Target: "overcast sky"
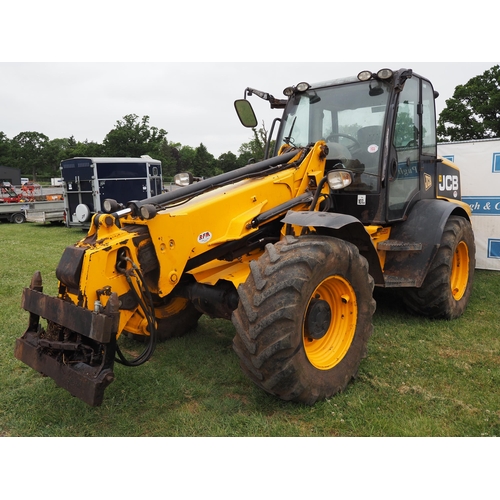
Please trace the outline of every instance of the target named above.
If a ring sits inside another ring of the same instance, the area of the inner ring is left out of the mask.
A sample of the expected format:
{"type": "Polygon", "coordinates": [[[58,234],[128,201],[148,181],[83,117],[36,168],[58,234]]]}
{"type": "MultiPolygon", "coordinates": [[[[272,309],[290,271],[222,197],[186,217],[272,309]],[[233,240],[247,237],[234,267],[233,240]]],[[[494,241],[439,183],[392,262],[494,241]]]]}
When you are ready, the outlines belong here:
{"type": "MultiPolygon", "coordinates": [[[[492,67],[494,62],[459,63],[385,62],[363,63],[330,62],[318,63],[222,63],[28,63],[0,62],[0,128],[10,139],[24,131],[41,132],[51,139],[74,136],[76,140],[102,142],[106,134],[127,114],[150,117],[150,125],[167,130],[167,140],[195,147],[202,142],[215,157],[227,151],[237,152],[240,145],[251,138],[252,132],[241,125],[234,110],[233,101],[243,97],[245,87],[252,87],[282,98],[284,88],[302,81],[312,83],[356,74],[363,69],[377,70],[383,67],[397,69],[404,67],[429,78],[440,95],[437,101],[438,113],[445,107],[445,101],[452,96],[456,86],[492,67]]],[[[268,103],[252,95],[251,100],[260,124],[263,120],[268,131],[274,117],[279,115],[279,110],[270,110],[268,103]]]]}
{"type": "MultiPolygon", "coordinates": [[[[430,79],[440,94],[437,103],[439,114],[457,86],[482,73],[499,62],[458,62],[498,60],[496,30],[488,28],[488,0],[476,0],[471,9],[450,9],[448,4],[427,0],[420,0],[417,9],[392,0],[379,4],[359,4],[318,0],[306,6],[300,3],[284,4],[267,0],[254,0],[250,3],[219,0],[195,3],[143,0],[137,5],[115,0],[88,0],[84,2],[61,0],[7,2],[2,8],[2,28],[0,32],[0,131],[11,138],[24,131],[41,132],[51,139],[74,136],[76,140],[102,142],[106,134],[127,114],[148,115],[150,125],[167,130],[167,140],[195,147],[202,142],[215,157],[227,151],[236,153],[241,144],[251,139],[253,133],[241,125],[234,110],[233,101],[243,97],[245,87],[253,87],[281,98],[283,89],[302,81],[312,83],[354,75],[365,68],[375,71],[383,67],[395,69],[406,67],[430,79]],[[390,62],[395,61],[437,61],[436,57],[455,62],[390,62]],[[288,62],[256,62],[277,60],[288,62]]],[[[270,110],[268,103],[254,96],[251,100],[259,121],[269,129],[279,110],[270,110]]]]}
{"type": "MultiPolygon", "coordinates": [[[[169,140],[196,147],[202,142],[215,157],[229,150],[234,151],[251,137],[251,132],[240,125],[233,108],[233,101],[242,97],[247,85],[271,93],[280,98],[283,88],[301,81],[315,82],[357,74],[360,70],[407,67],[430,79],[441,95],[437,102],[440,111],[457,86],[499,63],[498,31],[494,22],[496,11],[492,0],[479,0],[466,4],[421,0],[414,2],[387,0],[383,2],[335,2],[324,0],[309,2],[275,2],[271,0],[183,2],[96,0],[35,0],[24,0],[20,2],[3,2],[0,36],[0,129],[10,138],[25,130],[45,133],[50,139],[73,136],[79,141],[101,141],[125,114],[149,115],[151,125],[167,130],[169,140]],[[184,64],[172,63],[132,64],[127,61],[190,61],[184,64]],[[442,63],[389,61],[436,61],[440,59],[454,62],[442,63]],[[118,61],[122,64],[95,64],[94,61],[118,61]],[[383,61],[379,62],[323,62],[319,61],[383,61]],[[271,64],[254,61],[289,61],[271,64]],[[52,64],[61,61],[80,61],[76,63],[52,64]],[[309,65],[292,61],[312,61],[309,65]]],[[[492,450],[469,450],[470,442],[465,445],[468,453],[448,453],[443,457],[442,443],[432,442],[431,464],[441,475],[453,473],[457,480],[445,483],[447,493],[472,493],[494,484],[492,474],[485,482],[484,463],[476,456],[487,456],[492,450]]],[[[392,488],[395,498],[406,486],[406,469],[422,467],[418,447],[405,456],[404,467],[395,474],[392,488]]],[[[259,119],[269,127],[273,116],[265,102],[253,97],[252,101],[259,119]]],[[[247,456],[238,454],[222,464],[225,469],[238,474],[247,456]]],[[[381,466],[401,451],[384,441],[381,466]]],[[[322,441],[314,452],[331,468],[332,456],[322,441]]],[[[370,466],[366,483],[370,487],[385,470],[370,466]]],[[[7,473],[18,483],[24,479],[22,467],[13,467],[7,473]]],[[[347,469],[346,486],[357,480],[357,469],[353,468],[351,477],[347,469]]],[[[352,461],[365,452],[353,445],[352,461]]],[[[207,467],[204,480],[217,476],[207,467]]],[[[152,477],[164,479],[155,469],[152,477]]],[[[16,446],[11,447],[9,458],[15,453],[16,446]]],[[[35,489],[40,482],[35,480],[30,482],[35,489]]],[[[109,485],[100,484],[101,492],[109,485]]],[[[422,473],[429,475],[429,466],[422,473]]],[[[182,470],[175,470],[183,479],[182,470]]],[[[9,460],[15,466],[20,461],[9,460]]]]}

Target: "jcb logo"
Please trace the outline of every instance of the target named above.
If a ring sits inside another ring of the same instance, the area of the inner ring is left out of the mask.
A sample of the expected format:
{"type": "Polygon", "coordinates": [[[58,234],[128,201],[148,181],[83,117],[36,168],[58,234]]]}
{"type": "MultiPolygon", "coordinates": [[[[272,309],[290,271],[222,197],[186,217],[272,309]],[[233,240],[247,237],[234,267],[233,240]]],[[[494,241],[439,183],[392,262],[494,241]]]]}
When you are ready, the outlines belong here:
{"type": "Polygon", "coordinates": [[[455,191],[459,189],[459,177],[455,175],[440,175],[439,178],[439,183],[438,187],[440,191],[455,191]]]}

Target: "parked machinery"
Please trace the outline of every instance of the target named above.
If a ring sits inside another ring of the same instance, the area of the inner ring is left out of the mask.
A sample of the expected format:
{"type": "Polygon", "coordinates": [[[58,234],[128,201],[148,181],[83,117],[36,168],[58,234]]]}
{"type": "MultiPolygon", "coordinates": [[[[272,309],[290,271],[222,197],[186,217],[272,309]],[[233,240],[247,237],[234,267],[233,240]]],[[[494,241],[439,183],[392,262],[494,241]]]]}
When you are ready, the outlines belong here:
{"type": "Polygon", "coordinates": [[[354,77],[311,85],[304,83],[285,89],[286,99],[281,100],[250,88],[235,105],[245,125],[255,127],[258,123],[246,97],[251,93],[268,100],[273,108],[283,108],[274,153],[260,162],[144,200],[121,203],[107,198],[100,213],[94,214],[87,237],[65,250],[56,271],[60,285],[56,298],[43,294],[41,274],[36,271],[30,287],[23,291],[22,306],[31,314],[27,331],[16,343],[15,356],[90,405],[100,405],[105,388],[112,382],[114,362],[137,366],[150,358],[158,341],[181,335],[195,327],[201,314],[231,320],[235,327],[234,349],[246,374],[260,388],[283,399],[312,404],[345,389],[366,354],[375,308],[373,286],[400,288],[407,307],[426,316],[452,319],[461,315],[467,305],[473,281],[475,250],[469,207],[461,201],[459,169],[436,155],[434,89],[429,81],[407,69],[383,70],[375,74],[365,71],[354,77]],[[124,333],[147,340],[143,352],[136,359],[127,359],[116,342],[124,333]]]}

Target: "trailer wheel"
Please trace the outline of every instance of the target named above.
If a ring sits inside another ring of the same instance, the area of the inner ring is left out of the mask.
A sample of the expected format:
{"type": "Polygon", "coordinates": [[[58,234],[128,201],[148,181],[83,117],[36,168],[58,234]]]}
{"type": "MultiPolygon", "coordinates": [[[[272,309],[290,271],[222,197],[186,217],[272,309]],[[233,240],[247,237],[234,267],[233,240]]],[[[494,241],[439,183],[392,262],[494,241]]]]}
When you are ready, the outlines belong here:
{"type": "Polygon", "coordinates": [[[25,218],[24,214],[20,213],[16,213],[11,216],[11,222],[14,223],[19,224],[24,223],[26,219],[25,218]]]}
{"type": "Polygon", "coordinates": [[[438,252],[421,287],[406,290],[403,299],[406,306],[410,311],[433,318],[455,319],[461,316],[467,306],[472,289],[475,266],[475,247],[473,231],[470,222],[463,217],[451,216],[446,223],[438,252]]]}
{"type": "Polygon", "coordinates": [[[298,238],[288,237],[275,245],[267,244],[265,254],[250,264],[251,274],[238,290],[240,303],[232,318],[237,333],[232,343],[244,372],[257,386],[282,399],[311,404],[344,390],[348,383],[356,376],[361,360],[366,356],[368,340],[373,330],[372,319],[376,304],[372,296],[374,283],[368,272],[368,265],[355,246],[347,242],[326,236],[309,235],[298,238]]]}

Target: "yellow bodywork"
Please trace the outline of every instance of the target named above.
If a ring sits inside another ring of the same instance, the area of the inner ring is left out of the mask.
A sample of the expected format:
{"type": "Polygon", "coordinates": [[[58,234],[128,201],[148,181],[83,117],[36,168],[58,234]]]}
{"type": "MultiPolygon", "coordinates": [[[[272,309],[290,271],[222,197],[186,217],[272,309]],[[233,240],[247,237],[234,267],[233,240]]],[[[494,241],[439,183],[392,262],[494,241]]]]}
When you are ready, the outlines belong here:
{"type": "MultiPolygon", "coordinates": [[[[259,225],[252,222],[259,216],[309,193],[314,193],[324,176],[326,162],[325,143],[321,140],[311,148],[305,158],[300,158],[304,150],[299,150],[286,166],[270,173],[265,172],[256,176],[232,182],[162,206],[153,218],[145,219],[130,214],[117,217],[112,214],[99,214],[95,216],[87,237],[76,245],[84,250],[78,290],[60,285],[60,298],[91,310],[97,306],[105,307],[112,292],[116,293],[123,303],[132,296],[143,296],[146,288],[135,269],[145,274],[152,273],[147,280],[147,290],[157,298],[153,313],[156,320],[167,319],[187,306],[188,298],[172,293],[184,278],[202,285],[216,285],[221,281],[230,282],[236,290],[249,277],[251,261],[259,258],[264,251],[264,244],[229,258],[218,255],[212,258],[210,252],[222,245],[243,240],[259,230],[259,225]]],[[[147,314],[137,299],[121,305],[118,334],[124,330],[139,335],[149,335],[147,314]]],[[[377,251],[380,268],[384,272],[387,250],[379,249],[378,245],[391,237],[391,227],[374,225],[364,227],[377,251]]],[[[291,210],[304,211],[309,209],[310,201],[299,202],[291,210]]],[[[283,217],[286,213],[279,211],[267,218],[266,222],[283,217]]],[[[457,200],[447,200],[462,206],[470,215],[470,206],[457,200]]],[[[291,226],[288,233],[299,235],[303,228],[291,226]]],[[[326,182],[320,190],[324,196],[330,192],[326,182]]],[[[317,199],[316,210],[324,197],[320,195],[317,199]]]]}
{"type": "MultiPolygon", "coordinates": [[[[298,166],[292,166],[302,151],[288,163],[292,165],[273,174],[240,181],[217,188],[160,210],[154,218],[146,220],[130,215],[120,218],[118,222],[112,214],[100,214],[95,216],[87,237],[75,246],[85,247],[79,290],[63,289],[59,297],[92,310],[96,301],[105,307],[111,291],[121,296],[126,295],[131,286],[121,269],[116,269],[120,255],[129,258],[124,266],[128,269],[139,262],[142,247],[153,245],[158,268],[156,283],[148,283],[150,291],[161,298],[168,297],[179,282],[189,261],[225,243],[241,239],[258,230],[250,224],[255,217],[306,192],[312,186],[317,186],[324,175],[325,162],[324,143],[320,140],[298,166]]],[[[246,280],[250,272],[249,263],[260,256],[264,250],[257,250],[229,262],[215,259],[188,271],[198,283],[213,285],[220,280],[226,280],[237,286],[246,280]]],[[[131,309],[120,309],[119,335],[124,329],[133,333],[148,335],[145,314],[139,306],[131,309]]],[[[178,298],[174,303],[156,312],[156,317],[164,317],[184,305],[178,298]]],[[[293,208],[297,210],[308,210],[308,205],[302,204],[293,208]]],[[[139,292],[139,284],[132,280],[132,284],[139,292]]],[[[329,187],[325,184],[324,193],[328,193],[329,187]]]]}

